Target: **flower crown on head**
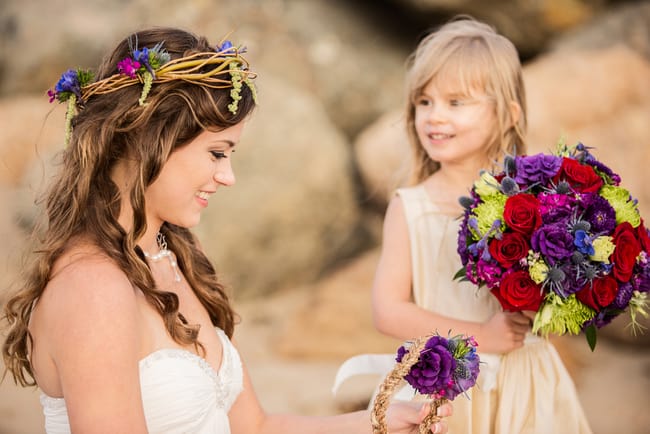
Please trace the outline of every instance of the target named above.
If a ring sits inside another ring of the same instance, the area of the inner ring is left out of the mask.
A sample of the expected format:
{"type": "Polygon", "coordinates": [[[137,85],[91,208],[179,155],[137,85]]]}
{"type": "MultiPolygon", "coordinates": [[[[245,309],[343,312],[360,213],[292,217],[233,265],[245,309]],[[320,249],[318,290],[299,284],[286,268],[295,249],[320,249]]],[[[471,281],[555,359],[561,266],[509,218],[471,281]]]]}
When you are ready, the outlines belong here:
{"type": "Polygon", "coordinates": [[[77,107],[83,107],[84,102],[96,94],[107,94],[135,84],[142,83],[143,87],[138,103],[143,106],[153,84],[179,80],[202,86],[213,88],[231,88],[230,95],[232,101],[228,106],[229,112],[236,114],[241,97],[240,93],[243,83],[249,87],[256,102],[257,100],[256,90],[252,80],[258,75],[249,70],[249,63],[240,55],[246,52],[245,47],[236,47],[226,39],[212,51],[199,52],[180,58],[172,60],[161,42],[150,48],[146,47],[139,49],[129,41],[131,55],[121,60],[117,65],[118,73],[93,83],[94,75],[90,70],[70,69],[63,74],[55,86],[47,92],[50,101],[67,102],[65,145],[69,143],[72,131],[71,119],[77,113],[77,107]]]}

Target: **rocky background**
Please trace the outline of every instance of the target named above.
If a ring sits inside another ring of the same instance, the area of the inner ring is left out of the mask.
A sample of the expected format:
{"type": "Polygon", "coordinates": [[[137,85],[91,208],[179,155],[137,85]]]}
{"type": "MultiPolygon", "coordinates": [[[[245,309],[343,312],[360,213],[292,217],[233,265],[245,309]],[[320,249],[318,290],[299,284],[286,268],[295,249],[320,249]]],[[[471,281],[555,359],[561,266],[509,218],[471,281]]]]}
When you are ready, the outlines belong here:
{"type": "MultiPolygon", "coordinates": [[[[203,34],[216,42],[231,31],[229,38],[248,47],[250,61],[259,74],[260,106],[243,137],[236,156],[237,187],[220,191],[196,231],[230,287],[243,320],[237,336],[263,403],[271,410],[326,414],[361,406],[368,388],[364,383],[348,385],[336,399],[329,392],[337,365],[350,355],[371,351],[392,352],[398,344],[373,332],[369,311],[369,291],[376,262],[385,200],[397,183],[408,152],[401,122],[404,61],[427,30],[458,13],[467,13],[492,24],[516,44],[523,60],[528,103],[530,153],[551,150],[560,137],[594,147],[596,156],[622,175],[624,185],[639,199],[643,217],[650,220],[650,188],[643,178],[650,156],[650,1],[542,0],[531,2],[496,0],[387,0],[367,1],[319,0],[160,1],[131,0],[2,0],[0,8],[0,302],[17,277],[25,239],[40,209],[34,200],[48,176],[51,158],[63,144],[63,106],[48,105],[45,92],[69,66],[94,67],[103,53],[134,29],[154,25],[175,25],[203,34]]],[[[646,432],[650,419],[646,408],[650,381],[650,335],[630,337],[622,321],[602,331],[596,353],[590,354],[582,337],[557,339],[557,345],[577,384],[595,434],[646,432]]],[[[0,386],[0,433],[38,433],[42,424],[37,392],[18,389],[7,378],[0,386]]]]}

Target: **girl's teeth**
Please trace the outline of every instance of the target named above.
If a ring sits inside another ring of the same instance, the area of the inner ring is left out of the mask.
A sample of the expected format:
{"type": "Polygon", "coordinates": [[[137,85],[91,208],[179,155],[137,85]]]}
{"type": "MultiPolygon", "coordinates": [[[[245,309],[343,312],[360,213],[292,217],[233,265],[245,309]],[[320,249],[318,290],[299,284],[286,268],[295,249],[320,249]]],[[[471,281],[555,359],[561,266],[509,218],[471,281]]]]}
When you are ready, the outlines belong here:
{"type": "Polygon", "coordinates": [[[209,194],[205,192],[198,192],[197,195],[199,198],[207,200],[209,198],[209,194]]]}

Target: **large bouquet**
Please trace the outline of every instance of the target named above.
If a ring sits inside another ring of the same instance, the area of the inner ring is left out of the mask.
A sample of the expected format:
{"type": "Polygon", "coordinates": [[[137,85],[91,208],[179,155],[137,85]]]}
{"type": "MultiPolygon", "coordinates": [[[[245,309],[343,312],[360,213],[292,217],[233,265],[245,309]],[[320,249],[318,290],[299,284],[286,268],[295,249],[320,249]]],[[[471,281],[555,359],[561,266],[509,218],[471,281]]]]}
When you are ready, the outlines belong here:
{"type": "Polygon", "coordinates": [[[430,433],[429,427],[438,420],[437,413],[437,408],[448,400],[452,400],[460,394],[464,393],[474,386],[478,377],[480,360],[476,350],[477,344],[474,338],[461,335],[445,338],[437,334],[421,337],[402,346],[397,350],[396,365],[384,380],[375,399],[371,415],[372,419],[373,432],[380,434],[386,434],[385,414],[389,400],[396,387],[405,379],[418,393],[434,398],[430,412],[420,425],[419,433],[430,433]]]}
{"type": "Polygon", "coordinates": [[[465,210],[458,238],[458,250],[463,266],[457,275],[481,286],[486,285],[507,311],[537,311],[533,324],[533,332],[543,335],[584,332],[592,351],[596,343],[596,330],[629,309],[633,331],[640,327],[637,314],[647,315],[647,294],[650,290],[650,237],[637,208],[637,202],[626,189],[619,186],[620,177],[596,159],[582,143],[572,148],[560,143],[557,153],[505,158],[503,171],[497,174],[483,172],[472,188],[470,197],[460,198],[465,210]]]}

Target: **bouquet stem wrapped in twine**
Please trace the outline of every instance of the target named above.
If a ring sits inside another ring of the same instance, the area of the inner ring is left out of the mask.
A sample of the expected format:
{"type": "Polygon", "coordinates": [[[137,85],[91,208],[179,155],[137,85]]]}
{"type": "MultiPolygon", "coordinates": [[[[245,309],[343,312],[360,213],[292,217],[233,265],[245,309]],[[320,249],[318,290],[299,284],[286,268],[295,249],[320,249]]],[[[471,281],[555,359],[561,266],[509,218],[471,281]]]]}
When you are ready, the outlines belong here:
{"type": "MultiPolygon", "coordinates": [[[[412,366],[418,362],[421,352],[424,348],[430,336],[426,336],[414,340],[412,344],[409,348],[409,352],[405,354],[401,362],[397,363],[394,368],[387,376],[384,380],[375,399],[371,415],[371,421],[374,434],[388,434],[386,422],[386,414],[390,399],[396,389],[402,382],[405,376],[410,370],[412,366]]],[[[419,434],[430,433],[430,427],[435,423],[441,419],[437,414],[438,408],[446,402],[446,398],[432,399],[430,413],[424,418],[419,427],[419,434]]]]}

